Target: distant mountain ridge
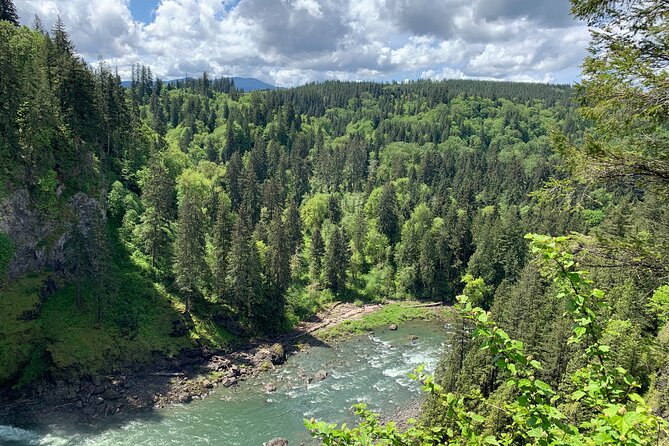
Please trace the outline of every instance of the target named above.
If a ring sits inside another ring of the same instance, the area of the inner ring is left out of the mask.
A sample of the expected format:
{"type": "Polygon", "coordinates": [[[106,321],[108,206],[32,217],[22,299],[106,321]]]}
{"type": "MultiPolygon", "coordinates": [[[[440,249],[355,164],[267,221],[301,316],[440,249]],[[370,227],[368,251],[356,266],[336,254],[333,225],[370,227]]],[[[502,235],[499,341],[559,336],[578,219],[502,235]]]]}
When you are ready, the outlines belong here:
{"type": "MultiPolygon", "coordinates": [[[[254,78],[232,77],[232,78],[237,89],[249,92],[249,91],[266,90],[275,90],[281,88],[274,85],[269,84],[254,78]]],[[[179,78],[181,79],[176,79],[165,81],[163,82],[167,83],[172,83],[185,80],[187,78],[179,78]]],[[[131,81],[122,81],[122,87],[131,87],[131,81]]]]}

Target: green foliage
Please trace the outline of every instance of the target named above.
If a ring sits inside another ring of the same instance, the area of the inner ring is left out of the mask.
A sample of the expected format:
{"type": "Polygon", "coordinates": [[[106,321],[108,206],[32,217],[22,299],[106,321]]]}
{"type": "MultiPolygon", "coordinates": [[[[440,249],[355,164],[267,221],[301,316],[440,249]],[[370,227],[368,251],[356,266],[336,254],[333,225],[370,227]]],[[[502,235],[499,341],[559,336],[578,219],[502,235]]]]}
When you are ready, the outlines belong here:
{"type": "Polygon", "coordinates": [[[661,326],[669,321],[669,285],[664,285],[654,291],[653,295],[650,300],[648,305],[651,310],[656,313],[659,322],[661,326]]]}
{"type": "Polygon", "coordinates": [[[363,405],[356,406],[356,411],[363,421],[353,428],[309,420],[304,422],[308,429],[326,445],[376,444],[381,445],[503,445],[520,444],[553,445],[635,445],[667,444],[669,423],[655,414],[637,391],[639,385],[629,373],[611,360],[611,347],[601,342],[603,322],[597,311],[606,300],[605,293],[594,287],[586,272],[579,269],[573,255],[567,250],[572,240],[568,238],[530,235],[531,249],[544,266],[544,273],[553,278],[557,292],[556,298],[564,301],[573,323],[572,334],[566,342],[583,346],[583,366],[571,373],[572,389],[555,389],[537,376],[543,369],[543,364],[527,354],[523,343],[512,339],[491,320],[488,312],[474,305],[466,294],[459,297],[460,313],[474,324],[473,337],[480,342],[481,348],[491,353],[495,366],[506,379],[506,385],[514,390],[512,400],[500,408],[505,414],[508,423],[492,434],[485,433],[484,425],[485,417],[467,408],[482,398],[480,394],[462,396],[446,392],[419,368],[413,378],[421,382],[424,390],[439,400],[451,423],[446,426],[427,426],[416,423],[403,432],[391,422],[384,425],[363,405]],[[578,404],[584,414],[583,421],[574,424],[562,410],[562,403],[578,404]]]}
{"type": "Polygon", "coordinates": [[[1,99],[0,122],[0,176],[2,197],[11,197],[16,189],[29,190],[29,208],[40,211],[50,232],[38,243],[41,250],[65,235],[67,259],[58,296],[37,319],[58,343],[43,342],[43,334],[29,331],[9,335],[27,351],[8,350],[9,363],[0,381],[28,364],[35,348],[42,345],[55,362],[46,367],[101,371],[120,350],[118,338],[128,338],[129,357],[140,358],[152,348],[169,353],[193,341],[219,346],[227,342],[229,332],[213,322],[220,321],[239,334],[276,333],[313,314],[320,306],[338,299],[377,301],[392,298],[452,301],[466,270],[489,281],[492,288],[517,277],[525,263],[522,233],[526,230],[568,232],[584,216],[591,225],[607,218],[605,207],[590,206],[596,214],[567,218],[527,195],[551,176],[561,175],[560,163],[545,147],[550,128],[563,125],[571,116],[568,87],[464,81],[424,81],[401,84],[332,82],[246,96],[235,90],[230,80],[202,78],[165,83],[155,78],[149,67],[133,65],[130,89],[123,88],[117,75],[104,62],[91,69],[79,58],[61,20],[49,34],[0,22],[1,99]],[[107,206],[93,215],[73,204],[72,196],[93,198],[107,206]],[[175,327],[187,335],[166,346],[165,327],[175,327]],[[62,312],[60,320],[50,305],[62,312]]]}

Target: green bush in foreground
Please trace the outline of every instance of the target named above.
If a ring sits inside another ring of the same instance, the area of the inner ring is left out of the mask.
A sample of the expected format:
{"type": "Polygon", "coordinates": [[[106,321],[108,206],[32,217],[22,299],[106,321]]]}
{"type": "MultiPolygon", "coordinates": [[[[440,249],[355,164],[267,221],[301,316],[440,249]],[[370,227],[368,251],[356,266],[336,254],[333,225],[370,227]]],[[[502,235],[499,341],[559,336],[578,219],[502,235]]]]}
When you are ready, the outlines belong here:
{"type": "Polygon", "coordinates": [[[351,428],[314,420],[305,420],[306,427],[327,446],[342,445],[386,445],[390,446],[467,445],[665,445],[669,442],[668,422],[655,414],[636,390],[640,387],[626,370],[615,365],[610,358],[610,347],[601,342],[603,321],[598,320],[597,309],[606,302],[604,292],[595,288],[586,271],[579,270],[573,255],[566,248],[571,238],[529,235],[532,252],[539,257],[546,272],[552,275],[559,291],[557,297],[565,301],[567,309],[573,320],[573,333],[567,342],[584,346],[583,360],[584,366],[571,374],[574,389],[562,394],[535,376],[543,365],[524,353],[523,343],[512,339],[489,318],[489,313],[473,305],[467,295],[458,297],[461,314],[475,325],[473,336],[482,342],[482,347],[494,355],[495,365],[506,377],[513,399],[501,408],[509,420],[505,428],[493,435],[484,434],[484,417],[468,408],[471,402],[483,400],[480,395],[462,396],[446,392],[419,368],[412,377],[423,384],[423,390],[439,400],[450,421],[447,426],[426,427],[415,422],[403,432],[392,422],[383,425],[363,403],[354,407],[362,420],[358,426],[351,428]],[[588,419],[580,423],[571,422],[560,408],[565,403],[577,404],[588,419]]]}

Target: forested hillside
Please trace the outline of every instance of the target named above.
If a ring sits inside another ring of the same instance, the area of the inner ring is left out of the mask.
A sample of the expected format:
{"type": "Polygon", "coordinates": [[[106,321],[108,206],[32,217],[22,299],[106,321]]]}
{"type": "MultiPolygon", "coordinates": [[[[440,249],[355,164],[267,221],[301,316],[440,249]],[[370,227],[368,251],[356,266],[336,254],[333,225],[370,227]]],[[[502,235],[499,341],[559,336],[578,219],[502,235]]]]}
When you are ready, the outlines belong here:
{"type": "Polygon", "coordinates": [[[153,78],[149,67],[135,66],[130,89],[104,63],[92,70],[78,57],[61,22],[47,33],[38,22],[33,29],[1,22],[2,107],[2,293],[0,381],[24,385],[45,373],[90,373],[148,359],[156,351],[171,355],[192,344],[224,347],[240,337],[279,334],[332,300],[373,301],[414,298],[453,302],[465,273],[482,278],[490,288],[485,304],[491,304],[495,289],[508,290],[527,268],[525,232],[562,233],[596,227],[612,207],[614,192],[599,190],[575,212],[531,194],[550,180],[566,177],[559,157],[550,150],[549,135],[554,130],[578,137],[581,125],[574,116],[569,87],[472,81],[418,82],[395,84],[329,82],[285,90],[242,94],[229,79],[202,78],[168,84],[153,78]]]}
{"type": "Polygon", "coordinates": [[[559,221],[570,215],[568,223],[537,230],[515,223],[510,227],[528,233],[529,250],[519,249],[515,270],[501,258],[499,276],[478,265],[478,253],[485,252],[484,265],[490,269],[491,252],[482,250],[489,239],[506,254],[515,252],[502,242],[518,238],[494,234],[504,227],[504,218],[480,239],[473,228],[475,251],[467,263],[464,289],[458,299],[455,333],[434,378],[419,369],[414,377],[429,395],[421,421],[404,431],[391,424],[384,425],[363,405],[356,407],[362,423],[350,429],[311,420],[305,424],[326,444],[461,445],[648,445],[669,443],[669,354],[669,224],[668,127],[667,2],[644,2],[572,0],[572,14],[592,27],[590,53],[583,66],[583,80],[573,89],[578,118],[551,135],[551,145],[567,170],[549,173],[551,179],[529,193],[540,207],[553,205],[551,219],[559,221]]]}
{"type": "Polygon", "coordinates": [[[3,5],[0,40],[0,386],[26,387],[42,378],[99,374],[200,346],[227,349],[244,340],[280,335],[332,301],[371,302],[413,299],[459,303],[451,347],[433,379],[418,371],[417,376],[431,395],[419,425],[404,432],[381,424],[362,407],[363,423],[352,430],[315,422],[306,423],[327,444],[357,444],[370,437],[379,444],[649,444],[666,440],[669,331],[669,207],[667,145],[666,5],[655,1],[629,10],[626,2],[574,1],[574,14],[595,27],[614,32],[595,34],[583,81],[577,87],[459,80],[397,83],[327,82],[280,90],[244,93],[228,78],[202,77],[169,83],[153,77],[150,67],[134,65],[129,88],[104,61],[93,69],[79,57],[61,21],[47,32],[37,20],[32,28],[21,27],[3,5]]]}

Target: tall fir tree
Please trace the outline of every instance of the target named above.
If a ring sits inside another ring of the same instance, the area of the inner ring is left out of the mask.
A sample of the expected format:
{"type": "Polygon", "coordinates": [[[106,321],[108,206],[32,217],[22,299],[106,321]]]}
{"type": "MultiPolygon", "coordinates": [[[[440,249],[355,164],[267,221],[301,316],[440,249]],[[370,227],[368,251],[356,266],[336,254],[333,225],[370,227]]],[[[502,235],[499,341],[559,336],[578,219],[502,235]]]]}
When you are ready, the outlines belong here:
{"type": "Polygon", "coordinates": [[[231,205],[230,200],[226,194],[221,192],[218,197],[218,202],[215,222],[213,228],[212,244],[213,246],[213,285],[214,291],[218,298],[222,300],[226,290],[226,283],[225,279],[228,268],[228,264],[229,252],[232,239],[232,229],[234,221],[234,216],[231,210],[231,205]]]}
{"type": "Polygon", "coordinates": [[[235,221],[232,233],[232,239],[228,259],[228,268],[226,277],[227,287],[227,296],[230,305],[237,310],[239,317],[248,324],[252,324],[256,310],[255,305],[262,293],[261,284],[261,270],[260,261],[251,225],[250,216],[246,215],[242,208],[235,221]]]}
{"type": "Polygon", "coordinates": [[[150,160],[142,182],[142,194],[141,199],[145,209],[141,217],[142,224],[140,234],[140,241],[144,251],[150,258],[151,267],[160,268],[169,263],[172,231],[171,223],[175,216],[175,184],[162,160],[158,154],[154,154],[150,160]]]}
{"type": "Polygon", "coordinates": [[[347,278],[347,271],[350,258],[349,254],[348,243],[342,231],[339,227],[334,227],[330,235],[323,262],[324,276],[326,286],[334,292],[339,293],[345,290],[347,278]]]}
{"type": "Polygon", "coordinates": [[[392,245],[399,241],[400,231],[399,210],[399,206],[394,185],[391,183],[387,183],[383,188],[379,200],[378,209],[379,231],[386,236],[390,241],[392,245]]]}
{"type": "Polygon", "coordinates": [[[186,309],[187,313],[191,312],[195,298],[200,294],[202,285],[206,277],[207,267],[205,261],[206,248],[205,235],[205,218],[200,201],[194,192],[185,187],[181,194],[179,205],[174,246],[174,258],[173,271],[176,283],[179,288],[186,298],[186,309]]]}
{"type": "Polygon", "coordinates": [[[19,26],[19,17],[16,10],[12,0],[0,0],[0,20],[8,21],[9,22],[16,26],[19,26]]]}

